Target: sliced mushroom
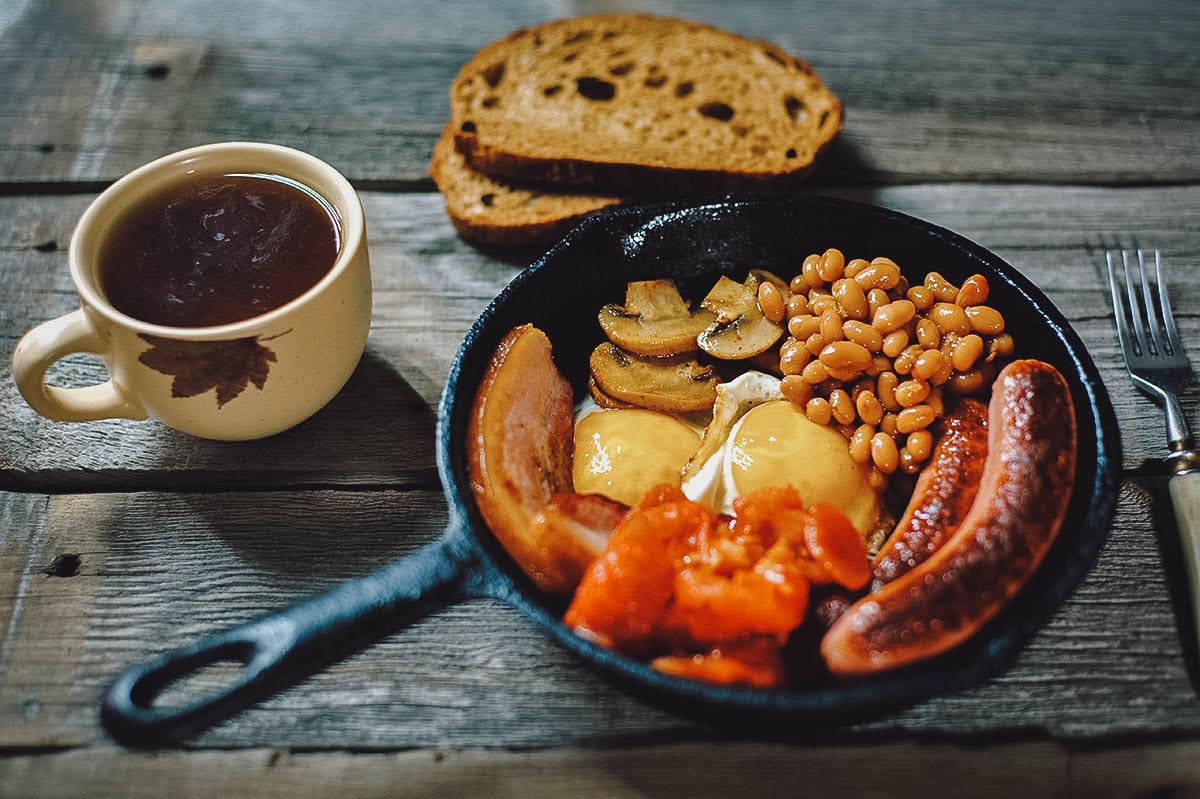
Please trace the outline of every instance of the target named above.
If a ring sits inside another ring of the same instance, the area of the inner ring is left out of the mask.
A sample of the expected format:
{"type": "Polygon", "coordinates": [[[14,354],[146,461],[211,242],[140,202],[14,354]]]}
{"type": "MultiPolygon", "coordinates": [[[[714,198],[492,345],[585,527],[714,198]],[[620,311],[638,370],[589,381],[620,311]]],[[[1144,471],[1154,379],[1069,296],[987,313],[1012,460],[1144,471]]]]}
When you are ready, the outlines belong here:
{"type": "Polygon", "coordinates": [[[700,364],[693,355],[679,355],[660,357],[648,357],[626,352],[610,342],[606,342],[594,349],[589,362],[591,375],[600,391],[618,401],[647,409],[678,413],[707,410],[713,405],[719,380],[712,367],[700,364]]]}
{"type": "Polygon", "coordinates": [[[690,310],[670,279],[628,282],[624,308],[615,304],[604,305],[599,314],[599,322],[609,340],[626,351],[649,356],[664,356],[697,351],[697,336],[713,323],[713,315],[705,309],[690,310]]]}
{"type": "Polygon", "coordinates": [[[757,355],[769,349],[783,336],[783,327],[767,319],[758,308],[756,292],[761,278],[751,274],[743,284],[722,276],[701,303],[702,307],[714,313],[716,321],[697,337],[700,348],[714,357],[726,360],[741,360],[757,355]]]}
{"type": "Polygon", "coordinates": [[[629,403],[623,402],[607,394],[598,386],[594,377],[589,376],[588,386],[590,395],[599,406],[606,409],[628,409],[637,407],[629,403]]]}

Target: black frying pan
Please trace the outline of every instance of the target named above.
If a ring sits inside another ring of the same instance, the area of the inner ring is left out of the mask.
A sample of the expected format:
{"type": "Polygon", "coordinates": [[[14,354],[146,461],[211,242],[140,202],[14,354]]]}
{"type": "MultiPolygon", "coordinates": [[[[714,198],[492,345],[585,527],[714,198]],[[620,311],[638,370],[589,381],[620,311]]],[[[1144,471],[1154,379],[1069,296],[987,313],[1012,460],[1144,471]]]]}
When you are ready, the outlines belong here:
{"type": "Polygon", "coordinates": [[[857,720],[978,683],[1004,668],[1080,581],[1104,541],[1116,501],[1121,459],[1117,423],[1096,367],[1067,321],[1039,290],[1002,259],[954,233],[890,210],[817,197],[761,196],[618,210],[585,221],[535,264],[517,276],[477,319],[456,356],[441,402],[437,426],[438,466],[450,509],[449,527],[438,541],[366,577],[352,580],[315,599],[220,633],[121,672],[102,700],[102,722],[116,739],[131,744],[161,744],[201,730],[391,632],[446,605],[475,597],[493,597],[518,609],[569,650],[629,691],[684,715],[763,728],[773,722],[831,725],[857,720]],[[1032,581],[980,634],[951,653],[917,666],[853,682],[817,681],[810,686],[778,691],[716,686],[669,676],[576,637],[561,623],[562,601],[541,594],[514,564],[483,523],[469,488],[466,430],[474,393],[496,344],[514,326],[531,321],[549,335],[558,366],[580,391],[585,383],[588,353],[603,337],[595,318],[602,303],[622,301],[627,280],[674,278],[686,298],[703,296],[720,273],[741,279],[749,268],[761,267],[790,277],[806,255],[834,246],[851,257],[889,255],[912,276],[936,269],[957,283],[976,271],[988,276],[992,305],[1002,310],[1021,356],[1053,362],[1070,382],[1078,417],[1078,471],[1072,501],[1060,536],[1032,581]],[[238,680],[221,692],[184,707],[157,707],[153,699],[171,682],[212,663],[232,660],[245,664],[238,680]]]}

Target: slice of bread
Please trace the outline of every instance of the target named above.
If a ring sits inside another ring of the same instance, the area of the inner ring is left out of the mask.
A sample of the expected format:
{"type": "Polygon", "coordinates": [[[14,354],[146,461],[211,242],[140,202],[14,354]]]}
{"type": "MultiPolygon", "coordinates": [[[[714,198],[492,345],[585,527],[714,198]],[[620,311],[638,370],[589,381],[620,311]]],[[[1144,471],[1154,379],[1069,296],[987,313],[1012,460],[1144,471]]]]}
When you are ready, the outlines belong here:
{"type": "Polygon", "coordinates": [[[529,182],[600,188],[605,191],[698,191],[788,188],[809,171],[817,154],[834,136],[842,125],[842,105],[809,65],[768,43],[753,41],[700,23],[642,15],[592,15],[560,20],[516,32],[480,50],[462,69],[451,88],[450,104],[457,145],[473,169],[494,176],[529,182]]]}
{"type": "Polygon", "coordinates": [[[525,188],[475,172],[468,167],[463,156],[454,147],[454,127],[446,127],[434,148],[430,174],[444,198],[446,211],[454,228],[464,239],[495,246],[544,246],[556,240],[588,214],[620,202],[619,197],[566,193],[525,188]]]}

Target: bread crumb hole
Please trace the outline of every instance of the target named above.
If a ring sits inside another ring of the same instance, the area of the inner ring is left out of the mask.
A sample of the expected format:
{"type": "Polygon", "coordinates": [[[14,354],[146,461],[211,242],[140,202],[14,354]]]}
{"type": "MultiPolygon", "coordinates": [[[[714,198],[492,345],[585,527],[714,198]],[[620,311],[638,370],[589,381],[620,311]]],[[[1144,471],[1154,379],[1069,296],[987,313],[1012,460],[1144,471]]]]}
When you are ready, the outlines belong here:
{"type": "Polygon", "coordinates": [[[490,96],[481,101],[481,105],[485,108],[491,108],[496,107],[499,103],[499,98],[494,96],[490,96]]]}
{"type": "Polygon", "coordinates": [[[589,76],[578,78],[576,83],[579,94],[592,101],[605,101],[612,100],[615,95],[615,85],[609,81],[589,76]]]}
{"type": "Polygon", "coordinates": [[[562,89],[561,85],[554,85],[548,86],[543,89],[543,94],[547,97],[551,97],[559,93],[562,89]]]}
{"type": "Polygon", "coordinates": [[[788,95],[785,99],[785,109],[790,119],[794,122],[800,123],[807,115],[804,104],[800,99],[792,95],[788,95]]]}
{"type": "Polygon", "coordinates": [[[617,32],[609,30],[610,31],[605,31],[602,35],[602,39],[606,41],[610,40],[614,38],[618,35],[617,32]]]}
{"type": "Polygon", "coordinates": [[[489,207],[493,206],[495,199],[495,193],[488,193],[481,196],[480,200],[483,205],[489,207]]]}
{"type": "Polygon", "coordinates": [[[577,58],[578,54],[577,52],[572,52],[563,57],[563,63],[571,63],[577,58]]]}
{"type": "Polygon", "coordinates": [[[567,38],[564,42],[564,44],[570,45],[584,41],[592,37],[592,31],[588,30],[582,30],[567,38]]]}
{"type": "Polygon", "coordinates": [[[772,50],[764,50],[763,52],[765,56],[774,61],[782,66],[787,66],[788,64],[786,60],[777,53],[772,50]]]}
{"type": "Polygon", "coordinates": [[[476,124],[472,121],[468,120],[463,122],[460,126],[460,130],[465,133],[475,133],[477,130],[476,124]]]}
{"type": "Polygon", "coordinates": [[[785,157],[788,159],[795,159],[797,156],[797,151],[793,148],[789,148],[785,153],[785,157]]]}
{"type": "Polygon", "coordinates": [[[667,79],[665,75],[660,74],[656,75],[651,75],[644,80],[644,85],[649,88],[658,88],[662,86],[666,83],[667,79]]]}
{"type": "Polygon", "coordinates": [[[632,61],[627,61],[610,68],[609,71],[611,75],[619,77],[626,75],[633,70],[634,65],[632,61]]]}
{"type": "Polygon", "coordinates": [[[694,89],[694,83],[687,81],[677,85],[675,89],[675,97],[682,98],[686,97],[692,93],[694,89]]]}
{"type": "Polygon", "coordinates": [[[703,116],[720,121],[729,121],[734,115],[734,110],[728,104],[721,102],[708,102],[699,106],[697,110],[703,116]]]}
{"type": "Polygon", "coordinates": [[[499,62],[490,66],[483,71],[483,76],[489,87],[496,88],[502,80],[505,69],[505,62],[499,62]]]}

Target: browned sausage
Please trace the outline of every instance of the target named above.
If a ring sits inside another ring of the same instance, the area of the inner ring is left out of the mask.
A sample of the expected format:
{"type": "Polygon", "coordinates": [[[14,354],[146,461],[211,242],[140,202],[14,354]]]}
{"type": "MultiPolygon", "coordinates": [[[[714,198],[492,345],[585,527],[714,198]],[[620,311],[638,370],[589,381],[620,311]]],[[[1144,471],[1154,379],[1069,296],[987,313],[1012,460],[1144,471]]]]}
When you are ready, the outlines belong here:
{"type": "Polygon", "coordinates": [[[1070,393],[1063,376],[1051,365],[1026,359],[1009,364],[997,377],[989,409],[988,454],[978,495],[958,531],[935,554],[914,569],[856,602],[834,625],[822,640],[821,651],[829,670],[840,676],[861,675],[902,666],[945,652],[968,638],[994,616],[1031,576],[1055,538],[1069,504],[1076,458],[1076,425],[1070,393]]]}
{"type": "Polygon", "coordinates": [[[939,438],[928,463],[921,472],[906,510],[891,536],[880,550],[873,564],[874,588],[896,579],[926,560],[955,533],[971,507],[977,494],[987,453],[987,406],[974,399],[962,399],[942,420],[939,438]]]}

